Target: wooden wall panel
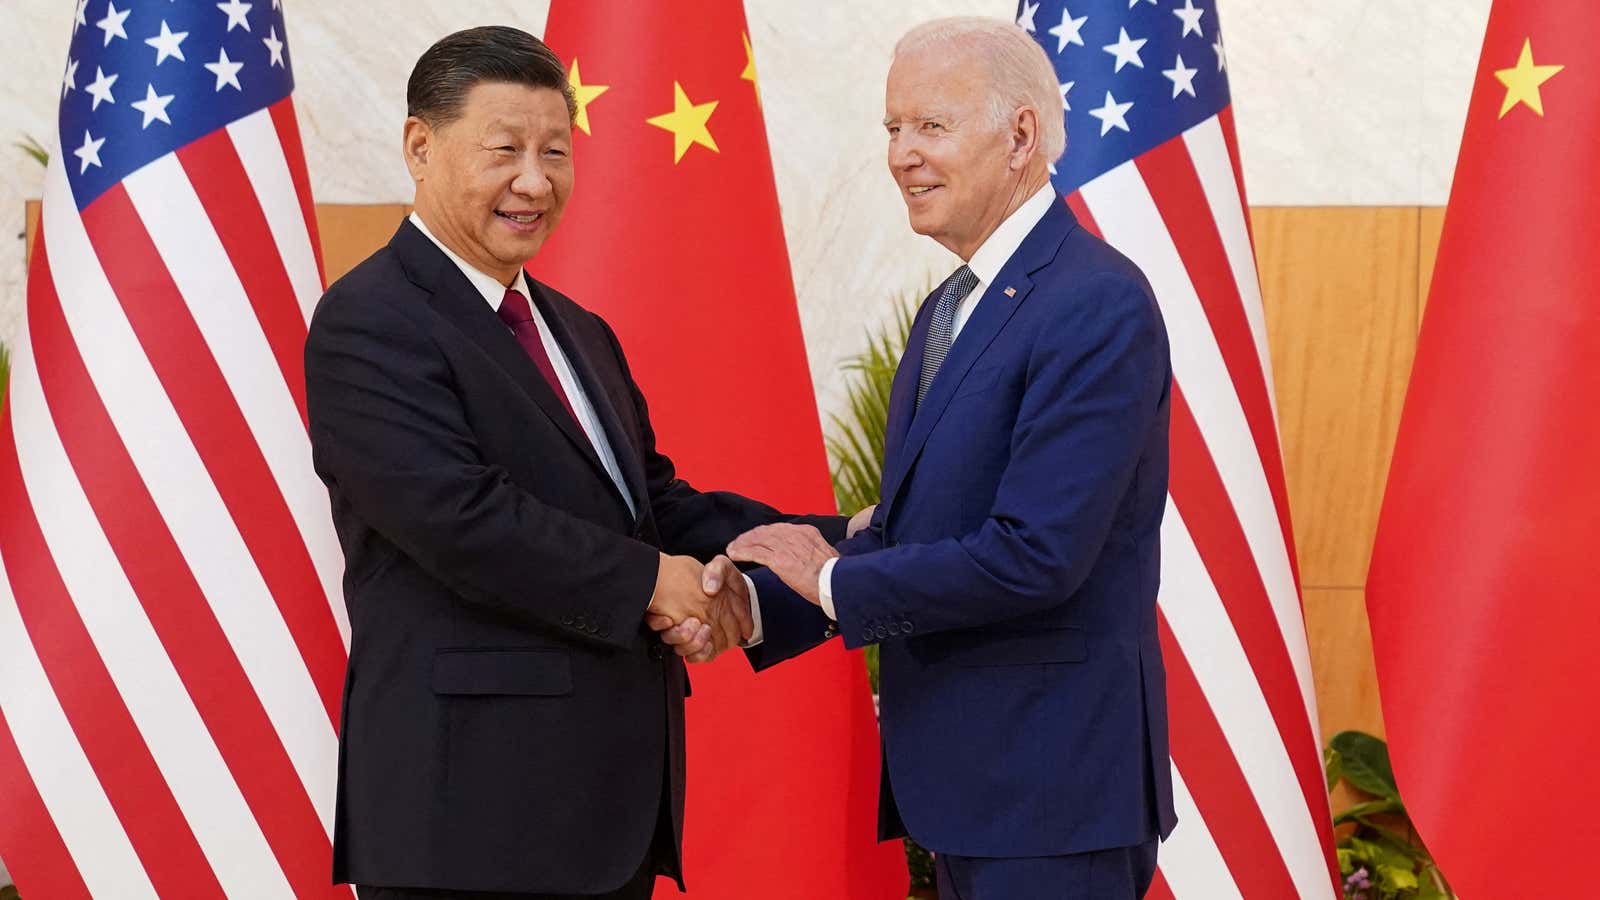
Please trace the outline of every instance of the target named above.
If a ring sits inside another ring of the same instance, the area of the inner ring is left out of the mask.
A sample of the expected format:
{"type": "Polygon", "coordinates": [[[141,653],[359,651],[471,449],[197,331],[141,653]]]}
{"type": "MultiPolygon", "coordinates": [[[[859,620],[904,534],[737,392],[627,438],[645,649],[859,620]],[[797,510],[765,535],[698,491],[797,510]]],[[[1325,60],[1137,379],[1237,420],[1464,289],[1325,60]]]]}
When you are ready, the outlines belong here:
{"type": "Polygon", "coordinates": [[[1418,209],[1413,208],[1257,208],[1252,214],[1274,372],[1290,500],[1303,584],[1312,588],[1360,587],[1364,584],[1373,533],[1415,343],[1417,315],[1418,209]]]}
{"type": "Polygon", "coordinates": [[[410,213],[410,207],[402,204],[376,205],[347,205],[321,204],[316,208],[327,283],[332,283],[388,241],[404,217],[410,213]]]}
{"type": "Polygon", "coordinates": [[[1317,697],[1320,733],[1324,742],[1339,731],[1358,729],[1380,736],[1385,735],[1373,662],[1371,639],[1363,589],[1308,589],[1303,592],[1309,646],[1317,697]]]}
{"type": "Polygon", "coordinates": [[[1420,209],[1419,226],[1419,258],[1418,299],[1419,327],[1422,313],[1425,308],[1441,235],[1445,211],[1443,207],[1424,207],[1420,209]]]}

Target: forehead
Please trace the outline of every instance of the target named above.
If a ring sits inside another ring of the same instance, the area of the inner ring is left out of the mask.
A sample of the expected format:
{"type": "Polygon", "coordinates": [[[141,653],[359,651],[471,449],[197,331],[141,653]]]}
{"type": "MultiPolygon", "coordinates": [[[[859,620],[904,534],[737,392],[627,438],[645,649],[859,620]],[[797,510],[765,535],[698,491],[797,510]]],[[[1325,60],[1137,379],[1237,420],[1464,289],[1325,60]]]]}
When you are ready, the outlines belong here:
{"type": "Polygon", "coordinates": [[[470,89],[461,107],[459,122],[474,131],[486,128],[512,128],[534,130],[571,127],[565,97],[556,89],[501,82],[481,82],[470,89]]]}
{"type": "Polygon", "coordinates": [[[889,119],[929,119],[964,114],[983,99],[988,88],[989,74],[971,54],[953,43],[929,46],[895,58],[888,76],[886,94],[886,114],[889,119]]]}

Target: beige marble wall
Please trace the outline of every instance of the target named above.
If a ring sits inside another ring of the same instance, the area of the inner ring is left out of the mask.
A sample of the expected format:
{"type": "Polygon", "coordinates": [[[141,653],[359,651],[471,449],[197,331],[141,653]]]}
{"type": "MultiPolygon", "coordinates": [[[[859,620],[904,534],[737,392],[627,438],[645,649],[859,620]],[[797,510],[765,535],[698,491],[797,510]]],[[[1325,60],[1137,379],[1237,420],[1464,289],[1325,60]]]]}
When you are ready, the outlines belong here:
{"type": "MultiPolygon", "coordinates": [[[[1308,0],[1217,0],[1227,39],[1247,186],[1252,203],[1277,205],[1442,204],[1446,198],[1473,68],[1491,0],[1419,0],[1403,3],[1308,0]]],[[[765,101],[776,175],[813,374],[824,412],[839,406],[838,362],[860,346],[863,327],[883,314],[889,298],[935,281],[953,267],[952,256],[910,233],[882,162],[881,96],[889,49],[898,33],[922,18],[955,13],[1010,14],[1010,0],[746,0],[765,101]]],[[[411,191],[395,150],[406,73],[417,55],[437,36],[474,23],[503,22],[541,31],[549,0],[478,0],[472,3],[372,0],[313,3],[288,0],[299,104],[316,199],[326,203],[404,202],[411,191]]],[[[6,0],[0,7],[0,160],[0,230],[21,233],[23,200],[40,193],[43,172],[8,145],[15,135],[51,136],[73,4],[65,0],[6,0]]],[[[14,240],[0,252],[0,341],[14,332],[24,287],[22,240],[14,240]]]]}

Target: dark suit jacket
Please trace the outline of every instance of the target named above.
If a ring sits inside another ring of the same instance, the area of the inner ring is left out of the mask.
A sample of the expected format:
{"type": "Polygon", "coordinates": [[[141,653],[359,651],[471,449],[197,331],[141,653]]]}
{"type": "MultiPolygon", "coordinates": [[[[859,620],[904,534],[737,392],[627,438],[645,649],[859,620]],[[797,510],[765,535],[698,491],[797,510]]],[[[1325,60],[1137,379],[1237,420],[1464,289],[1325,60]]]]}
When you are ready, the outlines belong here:
{"type": "MultiPolygon", "coordinates": [[[[1007,262],[961,331],[919,410],[914,402],[933,302],[923,303],[894,381],[888,419],[881,503],[869,527],[844,544],[831,578],[839,630],[848,646],[881,645],[881,727],[885,750],[880,823],[885,838],[905,832],[931,850],[984,858],[1056,855],[1135,845],[1173,827],[1163,667],[1156,623],[1160,529],[1167,489],[1170,366],[1165,329],[1150,287],[1133,263],[1078,226],[1064,204],[1055,204],[1007,262]]],[[[821,613],[764,570],[756,573],[766,642],[750,654],[757,667],[771,665],[816,644],[829,629],[821,613]]]]}
{"type": "MultiPolygon", "coordinates": [[[[678,876],[683,794],[683,665],[641,624],[658,569],[658,549],[708,559],[743,530],[781,518],[773,508],[731,494],[696,492],[657,449],[643,400],[612,331],[602,319],[530,278],[530,291],[597,410],[640,515],[635,519],[590,444],[516,340],[457,267],[408,221],[390,243],[328,289],[314,316],[305,350],[309,415],[316,469],[327,485],[346,562],[344,589],[353,632],[343,705],[333,871],[336,882],[461,890],[596,893],[616,888],[634,874],[651,845],[663,796],[670,804],[670,858],[656,860],[662,873],[678,876]]],[[[842,538],[843,519],[810,520],[842,538]]]]}

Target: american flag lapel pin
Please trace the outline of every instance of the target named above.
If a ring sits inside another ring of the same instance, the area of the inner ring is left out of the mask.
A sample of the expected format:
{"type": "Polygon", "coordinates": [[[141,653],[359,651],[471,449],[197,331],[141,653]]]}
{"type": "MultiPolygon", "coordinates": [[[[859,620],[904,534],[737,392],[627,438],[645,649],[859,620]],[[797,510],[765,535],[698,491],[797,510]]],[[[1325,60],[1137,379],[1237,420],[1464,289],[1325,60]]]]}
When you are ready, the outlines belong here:
{"type": "Polygon", "coordinates": [[[1002,292],[1009,298],[1014,298],[1016,293],[1016,288],[1007,286],[1002,292]]]}

